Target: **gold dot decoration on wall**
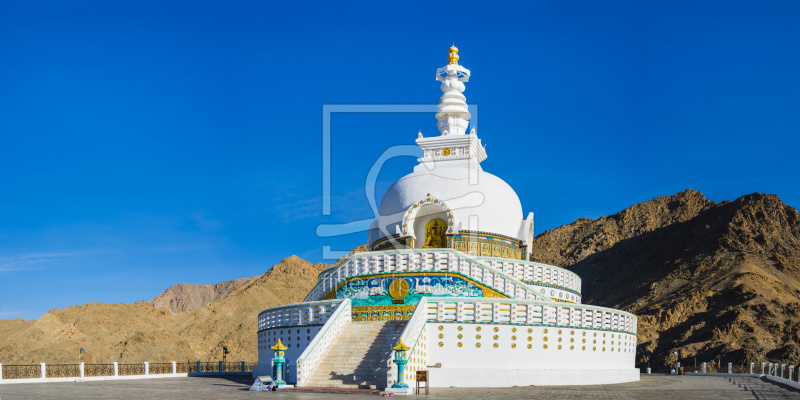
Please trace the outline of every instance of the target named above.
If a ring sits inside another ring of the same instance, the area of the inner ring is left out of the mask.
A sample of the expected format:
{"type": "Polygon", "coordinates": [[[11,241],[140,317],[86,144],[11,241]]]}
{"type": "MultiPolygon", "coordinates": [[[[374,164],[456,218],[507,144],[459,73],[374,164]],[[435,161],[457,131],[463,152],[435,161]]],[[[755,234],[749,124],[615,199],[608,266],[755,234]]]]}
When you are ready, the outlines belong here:
{"type": "Polygon", "coordinates": [[[562,338],[560,337],[559,336],[557,340],[559,341],[557,342],[560,342],[562,341],[562,338]]]}
{"type": "Polygon", "coordinates": [[[544,344],[543,347],[544,349],[548,349],[548,344],[544,344]]]}
{"type": "Polygon", "coordinates": [[[594,337],[597,337],[597,333],[595,331],[594,333],[594,337]]]}
{"type": "Polygon", "coordinates": [[[481,345],[479,342],[475,344],[476,348],[480,348],[481,346],[481,345]]]}
{"type": "Polygon", "coordinates": [[[602,351],[605,352],[605,347],[604,348],[603,346],[602,351]]]}
{"type": "MultiPolygon", "coordinates": [[[[546,334],[548,333],[548,330],[549,329],[545,328],[543,333],[546,334]]],[[[529,333],[531,333],[530,331],[529,333]]]]}
{"type": "Polygon", "coordinates": [[[593,351],[596,351],[596,347],[593,347],[593,351]]]}
{"type": "Polygon", "coordinates": [[[594,341],[593,339],[593,344],[596,344],[597,342],[596,338],[594,341]]]}
{"type": "Polygon", "coordinates": [[[459,325],[457,328],[458,331],[463,331],[463,326],[459,325]]]}
{"type": "Polygon", "coordinates": [[[561,350],[562,348],[562,346],[560,345],[558,345],[558,350],[561,350]]]}
{"type": "MultiPolygon", "coordinates": [[[[533,330],[532,328],[528,328],[528,332],[530,335],[533,331],[533,330]]],[[[545,333],[547,333],[546,331],[545,329],[545,333]]]]}
{"type": "Polygon", "coordinates": [[[532,341],[532,336],[528,336],[527,339],[528,341],[532,341]]]}
{"type": "Polygon", "coordinates": [[[481,335],[480,334],[476,334],[476,339],[479,340],[481,339],[481,335]]]}
{"type": "Polygon", "coordinates": [[[438,330],[442,331],[444,329],[443,325],[439,325],[438,328],[438,330]]]}
{"type": "Polygon", "coordinates": [[[582,351],[585,351],[586,349],[586,347],[584,346],[582,346],[582,351]]]}
{"type": "Polygon", "coordinates": [[[570,338],[570,342],[573,343],[574,343],[574,338],[570,338]]]}
{"type": "Polygon", "coordinates": [[[499,327],[494,327],[494,332],[499,332],[499,327]]]}
{"type": "Polygon", "coordinates": [[[439,335],[438,333],[438,338],[441,339],[443,339],[444,336],[441,332],[439,335]]]}
{"type": "Polygon", "coordinates": [[[457,342],[457,347],[459,347],[459,348],[463,346],[462,342],[457,342]]]}
{"type": "Polygon", "coordinates": [[[439,347],[443,347],[444,345],[444,343],[443,342],[439,342],[438,345],[439,347]]]}
{"type": "Polygon", "coordinates": [[[457,337],[457,339],[461,340],[462,338],[463,340],[463,334],[458,334],[457,337]]]}
{"type": "Polygon", "coordinates": [[[512,333],[513,333],[517,332],[517,328],[516,327],[512,327],[512,333]]]}
{"type": "Polygon", "coordinates": [[[546,336],[542,339],[546,342],[548,341],[548,337],[546,336]]]}
{"type": "Polygon", "coordinates": [[[586,332],[585,331],[581,333],[583,334],[581,335],[586,336],[586,332]]]}
{"type": "Polygon", "coordinates": [[[559,329],[558,332],[559,336],[560,335],[562,334],[562,330],[559,329]]]}
{"type": "Polygon", "coordinates": [[[606,337],[606,333],[603,333],[603,337],[606,337]]]}
{"type": "Polygon", "coordinates": [[[479,332],[483,329],[479,326],[477,326],[476,329],[477,332],[479,332]]]}
{"type": "Polygon", "coordinates": [[[517,337],[516,335],[512,335],[511,339],[513,340],[511,341],[514,341],[518,338],[517,337]]]}
{"type": "Polygon", "coordinates": [[[582,339],[582,343],[586,343],[586,339],[582,339]]]}
{"type": "Polygon", "coordinates": [[[498,343],[494,343],[493,346],[494,348],[498,348],[499,346],[499,344],[498,343]]]}
{"type": "Polygon", "coordinates": [[[570,347],[570,350],[574,350],[574,346],[572,344],[570,347]]]}
{"type": "Polygon", "coordinates": [[[574,330],[571,330],[570,333],[572,335],[576,334],[575,333],[574,330]]]}
{"type": "Polygon", "coordinates": [[[532,344],[528,344],[527,347],[528,349],[532,349],[532,344]]]}
{"type": "Polygon", "coordinates": [[[443,150],[442,153],[443,156],[450,156],[451,152],[452,151],[448,148],[447,148],[443,150]]]}
{"type": "Polygon", "coordinates": [[[493,335],[493,338],[495,341],[499,339],[499,336],[497,335],[493,335]]]}
{"type": "Polygon", "coordinates": [[[516,348],[517,347],[516,343],[512,343],[511,346],[512,348],[516,348]]]}

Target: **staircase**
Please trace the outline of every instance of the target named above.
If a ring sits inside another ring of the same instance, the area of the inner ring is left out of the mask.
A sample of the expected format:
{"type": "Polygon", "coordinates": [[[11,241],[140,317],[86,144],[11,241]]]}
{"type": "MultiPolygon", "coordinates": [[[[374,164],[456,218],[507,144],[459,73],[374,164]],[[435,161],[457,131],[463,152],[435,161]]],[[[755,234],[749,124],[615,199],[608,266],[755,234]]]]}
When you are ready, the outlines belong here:
{"type": "Polygon", "coordinates": [[[385,388],[388,369],[387,361],[403,330],[407,321],[360,321],[350,323],[330,347],[327,353],[316,368],[305,382],[304,387],[333,387],[381,389],[385,388]]]}

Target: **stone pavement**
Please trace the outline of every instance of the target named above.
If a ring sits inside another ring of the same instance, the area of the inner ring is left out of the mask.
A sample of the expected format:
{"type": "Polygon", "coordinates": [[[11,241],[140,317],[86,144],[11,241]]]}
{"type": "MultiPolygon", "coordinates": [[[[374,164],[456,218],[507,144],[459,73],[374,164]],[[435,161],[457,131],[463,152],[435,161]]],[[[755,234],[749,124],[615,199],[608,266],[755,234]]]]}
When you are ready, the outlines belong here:
{"type": "MultiPolygon", "coordinates": [[[[640,399],[646,400],[674,399],[800,399],[800,391],[773,382],[751,377],[642,375],[641,382],[609,385],[494,388],[433,388],[428,398],[456,400],[475,399],[640,399]]],[[[240,377],[191,377],[130,380],[118,380],[83,382],[20,384],[0,384],[0,400],[35,399],[264,399],[344,399],[377,398],[370,394],[280,392],[248,392],[252,379],[240,377]]]]}

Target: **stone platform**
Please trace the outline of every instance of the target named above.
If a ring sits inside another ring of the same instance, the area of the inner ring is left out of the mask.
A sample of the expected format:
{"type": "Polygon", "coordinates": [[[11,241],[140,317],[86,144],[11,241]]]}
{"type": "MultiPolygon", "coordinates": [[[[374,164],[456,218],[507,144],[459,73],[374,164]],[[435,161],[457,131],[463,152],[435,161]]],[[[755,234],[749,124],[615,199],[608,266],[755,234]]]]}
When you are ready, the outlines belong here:
{"type": "MultiPolygon", "coordinates": [[[[427,398],[461,400],[468,398],[515,399],[547,398],[590,399],[640,399],[644,400],[705,399],[800,399],[800,391],[757,377],[685,376],[653,375],[641,375],[641,381],[619,384],[606,385],[491,388],[432,388],[427,398]]],[[[249,392],[252,378],[191,377],[187,378],[144,379],[140,380],[26,384],[0,385],[0,400],[35,399],[62,399],[67,398],[92,399],[124,398],[129,400],[190,398],[195,399],[358,399],[377,398],[374,394],[336,393],[315,393],[290,391],[274,392],[249,392]]]]}

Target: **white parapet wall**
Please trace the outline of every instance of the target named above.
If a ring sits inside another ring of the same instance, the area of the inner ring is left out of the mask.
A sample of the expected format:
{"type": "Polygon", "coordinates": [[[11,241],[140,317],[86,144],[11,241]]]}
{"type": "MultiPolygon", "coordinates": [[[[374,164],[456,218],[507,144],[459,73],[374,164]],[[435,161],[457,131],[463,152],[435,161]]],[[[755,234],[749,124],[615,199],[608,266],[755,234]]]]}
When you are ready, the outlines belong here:
{"type": "MultiPolygon", "coordinates": [[[[477,387],[525,385],[564,385],[603,384],[635,381],[639,379],[639,370],[634,367],[637,341],[637,319],[633,314],[606,308],[573,304],[503,299],[473,298],[439,298],[431,297],[420,303],[403,334],[404,342],[412,349],[404,378],[409,385],[413,385],[416,371],[427,369],[432,387],[446,387],[450,386],[477,387]],[[424,329],[416,324],[418,316],[425,315],[424,329]]],[[[386,380],[390,385],[396,381],[396,367],[392,367],[386,380]]]]}

